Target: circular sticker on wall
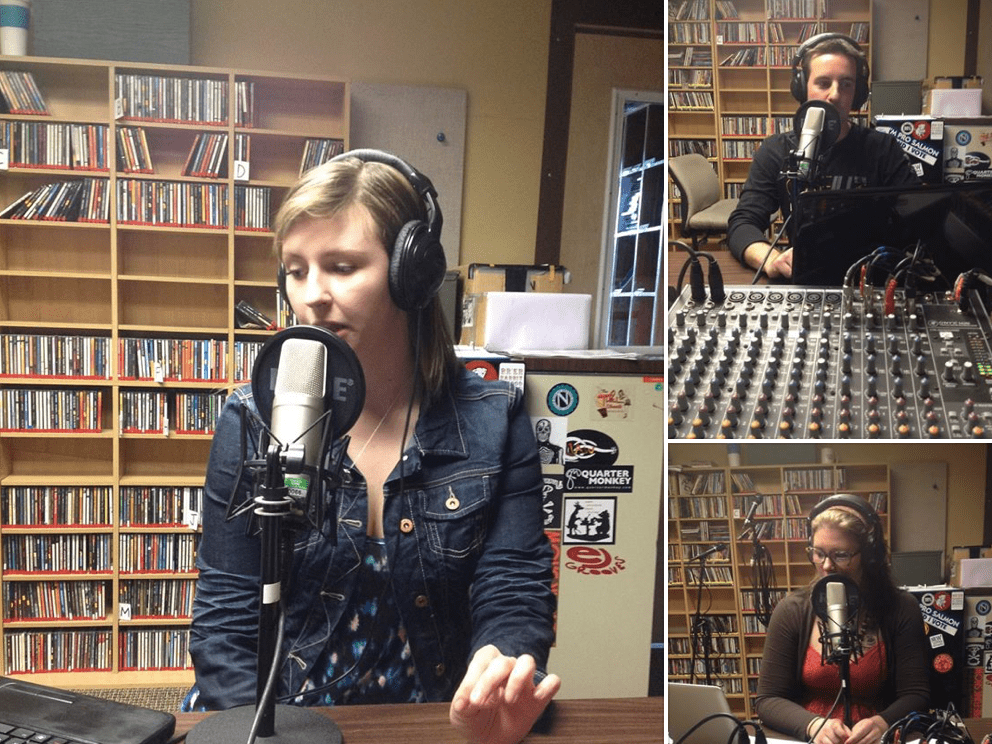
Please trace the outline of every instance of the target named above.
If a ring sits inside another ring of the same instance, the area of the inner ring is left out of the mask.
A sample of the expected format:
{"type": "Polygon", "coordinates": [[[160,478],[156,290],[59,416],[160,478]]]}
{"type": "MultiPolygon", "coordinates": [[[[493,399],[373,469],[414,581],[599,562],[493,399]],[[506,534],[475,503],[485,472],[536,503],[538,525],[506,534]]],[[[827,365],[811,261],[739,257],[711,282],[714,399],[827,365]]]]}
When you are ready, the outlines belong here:
{"type": "Polygon", "coordinates": [[[484,360],[473,360],[465,363],[466,368],[485,380],[494,380],[498,379],[498,372],[493,364],[484,360]]]}
{"type": "Polygon", "coordinates": [[[947,673],[953,668],[954,664],[952,657],[946,653],[941,653],[934,658],[933,665],[934,669],[939,673],[947,673]]]}
{"type": "Polygon", "coordinates": [[[567,416],[574,412],[578,406],[579,396],[575,387],[568,383],[558,383],[552,387],[547,396],[547,404],[550,411],[556,415],[561,416],[567,416]]]}
{"type": "Polygon", "coordinates": [[[961,129],[955,136],[955,141],[960,145],[964,146],[969,144],[971,140],[971,133],[966,129],[961,129]]]}

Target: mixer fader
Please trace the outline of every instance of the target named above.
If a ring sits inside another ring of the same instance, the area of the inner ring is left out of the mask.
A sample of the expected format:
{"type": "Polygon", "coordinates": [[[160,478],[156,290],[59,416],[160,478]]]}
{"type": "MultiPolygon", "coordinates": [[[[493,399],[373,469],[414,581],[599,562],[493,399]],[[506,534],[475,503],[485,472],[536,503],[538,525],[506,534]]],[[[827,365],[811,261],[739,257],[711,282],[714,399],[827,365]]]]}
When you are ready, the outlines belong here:
{"type": "Polygon", "coordinates": [[[992,354],[988,316],[977,294],[968,297],[966,312],[948,295],[922,295],[909,303],[899,289],[886,307],[881,291],[864,295],[849,289],[751,286],[729,287],[723,303],[692,301],[688,287],[669,310],[668,364],[669,438],[984,438],[992,435],[992,354]]]}

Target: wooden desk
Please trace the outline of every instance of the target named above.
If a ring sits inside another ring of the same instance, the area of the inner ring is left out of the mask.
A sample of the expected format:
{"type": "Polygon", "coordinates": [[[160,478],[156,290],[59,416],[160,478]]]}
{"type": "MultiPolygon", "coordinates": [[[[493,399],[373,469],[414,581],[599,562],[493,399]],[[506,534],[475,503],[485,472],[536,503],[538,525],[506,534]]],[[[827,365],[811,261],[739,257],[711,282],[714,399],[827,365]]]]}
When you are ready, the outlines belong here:
{"type": "MultiPolygon", "coordinates": [[[[658,697],[618,699],[556,700],[547,733],[531,733],[524,741],[528,744],[596,744],[607,742],[623,742],[627,744],[656,744],[663,741],[663,697],[658,697]]],[[[463,740],[448,722],[448,703],[354,706],[315,709],[333,719],[341,729],[344,744],[381,744],[385,742],[402,742],[410,744],[465,744],[463,740]]],[[[176,733],[186,733],[199,721],[211,714],[195,713],[178,713],[176,733]]]]}
{"type": "MultiPolygon", "coordinates": [[[[751,285],[755,270],[744,266],[739,262],[727,251],[709,251],[717,260],[725,285],[751,285]]],[[[669,251],[666,255],[668,260],[667,272],[669,287],[677,284],[678,276],[688,256],[684,251],[669,251]]],[[[709,261],[703,257],[701,261],[705,276],[709,266],[709,261]]],[[[763,274],[758,283],[763,284],[769,283],[768,278],[763,274]]],[[[682,285],[688,285],[688,269],[682,285]]]]}

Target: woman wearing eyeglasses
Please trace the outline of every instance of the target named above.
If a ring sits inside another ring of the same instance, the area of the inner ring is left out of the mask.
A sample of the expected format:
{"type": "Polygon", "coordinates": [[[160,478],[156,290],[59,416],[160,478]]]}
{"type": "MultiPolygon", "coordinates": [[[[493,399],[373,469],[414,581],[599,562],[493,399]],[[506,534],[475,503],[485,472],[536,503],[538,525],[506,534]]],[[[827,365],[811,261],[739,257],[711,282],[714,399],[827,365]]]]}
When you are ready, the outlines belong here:
{"type": "Polygon", "coordinates": [[[915,710],[926,710],[929,704],[928,659],[922,618],[916,598],[895,586],[890,573],[887,548],[878,514],[862,497],[844,494],[828,497],[815,506],[809,517],[810,541],[807,551],[818,578],[839,574],[857,583],[860,599],[858,634],[859,653],[850,659],[852,726],[843,722],[843,705],[835,705],[840,687],[840,668],[823,662],[820,627],[811,602],[811,585],[784,598],[776,607],[768,626],[757,692],[757,713],[768,728],[817,744],[876,744],[890,725],[915,710]]]}

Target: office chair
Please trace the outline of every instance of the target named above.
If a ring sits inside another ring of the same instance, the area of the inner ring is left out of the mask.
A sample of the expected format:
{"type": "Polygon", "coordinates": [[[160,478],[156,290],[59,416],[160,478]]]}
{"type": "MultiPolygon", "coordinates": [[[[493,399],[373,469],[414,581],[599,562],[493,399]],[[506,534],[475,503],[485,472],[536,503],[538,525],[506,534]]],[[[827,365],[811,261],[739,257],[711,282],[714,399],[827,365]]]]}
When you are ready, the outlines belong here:
{"type": "Polygon", "coordinates": [[[698,248],[699,239],[714,234],[727,233],[729,216],[736,207],[738,200],[734,198],[721,198],[719,178],[711,165],[701,154],[692,153],[675,157],[669,159],[669,173],[681,192],[682,235],[691,238],[693,247],[698,248]]]}

